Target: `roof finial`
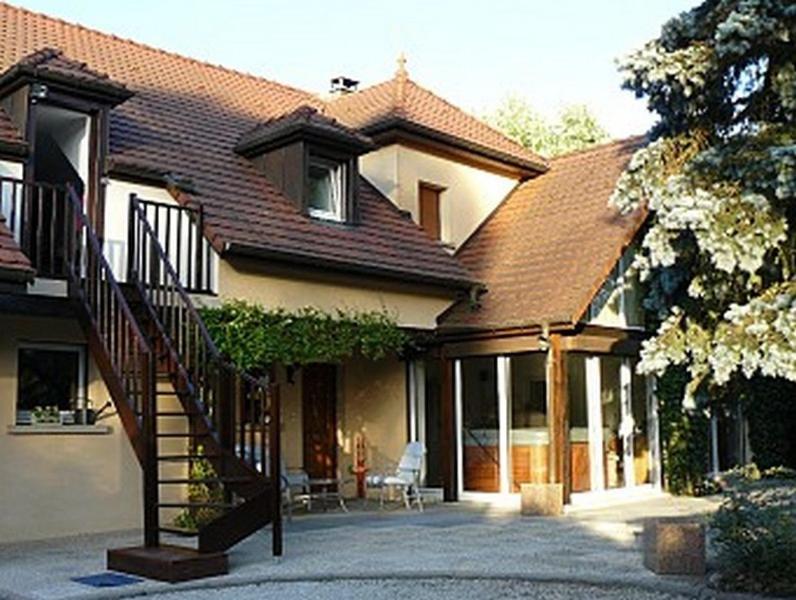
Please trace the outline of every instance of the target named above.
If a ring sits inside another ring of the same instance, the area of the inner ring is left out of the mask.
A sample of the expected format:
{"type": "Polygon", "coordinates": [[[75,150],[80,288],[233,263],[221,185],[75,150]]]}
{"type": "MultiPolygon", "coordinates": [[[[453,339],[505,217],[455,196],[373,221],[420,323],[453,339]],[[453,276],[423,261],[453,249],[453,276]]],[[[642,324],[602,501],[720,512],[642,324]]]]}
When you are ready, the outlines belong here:
{"type": "Polygon", "coordinates": [[[408,73],[406,67],[407,60],[405,55],[402,51],[397,58],[397,69],[395,74],[397,78],[408,78],[408,73]]]}
{"type": "Polygon", "coordinates": [[[402,106],[404,102],[406,82],[408,81],[408,74],[406,68],[406,58],[403,52],[401,52],[397,60],[397,64],[398,66],[395,75],[395,87],[394,96],[395,105],[398,107],[402,106]]]}

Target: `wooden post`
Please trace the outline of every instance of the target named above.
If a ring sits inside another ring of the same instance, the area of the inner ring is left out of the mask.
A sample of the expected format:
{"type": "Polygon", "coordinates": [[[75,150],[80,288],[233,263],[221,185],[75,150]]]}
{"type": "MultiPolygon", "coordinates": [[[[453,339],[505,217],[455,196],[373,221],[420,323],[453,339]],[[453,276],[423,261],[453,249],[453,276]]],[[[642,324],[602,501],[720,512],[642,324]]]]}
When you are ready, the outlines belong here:
{"type": "Polygon", "coordinates": [[[158,469],[157,458],[157,429],[155,380],[156,368],[154,354],[150,352],[142,356],[143,360],[141,376],[143,397],[142,410],[144,455],[143,474],[144,517],[144,546],[149,547],[159,547],[158,469]]]}
{"type": "Polygon", "coordinates": [[[282,556],[283,552],[282,518],[281,511],[282,506],[281,477],[280,402],[278,385],[269,382],[268,387],[270,399],[269,412],[270,416],[269,439],[270,473],[272,492],[272,553],[274,557],[282,556]]]}
{"type": "Polygon", "coordinates": [[[549,483],[563,483],[564,502],[568,504],[571,490],[570,450],[568,424],[568,384],[566,368],[566,354],[562,349],[562,342],[561,335],[554,333],[550,335],[548,355],[548,384],[550,392],[550,399],[548,415],[549,441],[549,483]]]}
{"type": "Polygon", "coordinates": [[[444,501],[457,501],[456,468],[456,451],[454,376],[454,363],[452,359],[444,357],[440,359],[441,365],[441,415],[442,427],[440,445],[442,465],[444,501]]]}

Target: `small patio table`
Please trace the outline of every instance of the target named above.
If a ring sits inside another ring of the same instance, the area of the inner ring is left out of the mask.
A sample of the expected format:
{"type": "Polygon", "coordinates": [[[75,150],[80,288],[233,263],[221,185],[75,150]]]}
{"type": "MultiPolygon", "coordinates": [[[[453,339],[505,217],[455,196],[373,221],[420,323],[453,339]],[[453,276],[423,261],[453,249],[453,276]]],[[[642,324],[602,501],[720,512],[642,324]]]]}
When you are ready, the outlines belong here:
{"type": "Polygon", "coordinates": [[[324,513],[328,511],[328,502],[336,502],[343,512],[349,512],[341,491],[342,484],[342,480],[338,478],[312,478],[308,480],[310,492],[307,496],[309,501],[307,507],[311,511],[311,502],[317,500],[322,504],[324,513]],[[314,491],[319,488],[319,491],[314,491]]]}

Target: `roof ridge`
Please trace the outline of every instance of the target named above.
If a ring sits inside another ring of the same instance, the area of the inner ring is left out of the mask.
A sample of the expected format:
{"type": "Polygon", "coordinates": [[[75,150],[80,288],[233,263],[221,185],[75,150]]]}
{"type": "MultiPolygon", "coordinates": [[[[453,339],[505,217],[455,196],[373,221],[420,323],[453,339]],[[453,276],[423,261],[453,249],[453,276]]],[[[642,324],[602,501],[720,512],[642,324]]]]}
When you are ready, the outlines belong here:
{"type": "Polygon", "coordinates": [[[570,151],[560,155],[555,156],[550,159],[552,161],[556,161],[601,150],[614,145],[627,145],[640,144],[646,139],[647,135],[645,134],[638,134],[640,135],[631,136],[626,138],[614,139],[608,141],[582,148],[570,151]]]}
{"type": "Polygon", "coordinates": [[[10,4],[4,0],[0,0],[0,5],[16,11],[37,17],[46,19],[59,24],[74,27],[80,30],[150,51],[198,65],[256,81],[262,83],[267,83],[300,93],[317,100],[319,96],[309,91],[271,79],[222,65],[203,60],[140,42],[133,39],[120,36],[93,28],[68,20],[24,7],[10,4]]]}
{"type": "Polygon", "coordinates": [[[483,119],[479,117],[467,110],[454,104],[450,101],[439,95],[430,89],[418,83],[407,76],[406,82],[431,95],[451,108],[459,111],[481,124],[488,129],[504,138],[516,146],[517,148],[530,153],[539,159],[545,164],[549,162],[548,158],[521,144],[503,132],[489,124],[483,119]]]}

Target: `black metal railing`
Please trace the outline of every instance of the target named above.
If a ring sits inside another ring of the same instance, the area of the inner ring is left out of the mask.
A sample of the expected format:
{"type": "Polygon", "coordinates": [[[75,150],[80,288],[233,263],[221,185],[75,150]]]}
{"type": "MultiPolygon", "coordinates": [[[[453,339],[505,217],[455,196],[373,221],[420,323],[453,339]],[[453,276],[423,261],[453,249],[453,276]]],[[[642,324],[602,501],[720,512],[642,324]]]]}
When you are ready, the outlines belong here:
{"type": "MultiPolygon", "coordinates": [[[[130,195],[136,200],[179,279],[183,288],[190,293],[211,293],[214,288],[214,274],[213,249],[204,234],[204,210],[201,204],[196,208],[146,200],[130,195]]],[[[166,277],[165,273],[158,270],[157,263],[137,274],[146,285],[161,285],[166,277]]],[[[131,217],[129,239],[138,234],[134,229],[137,221],[131,217]]],[[[129,253],[128,266],[134,254],[129,253]]]]}

